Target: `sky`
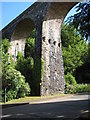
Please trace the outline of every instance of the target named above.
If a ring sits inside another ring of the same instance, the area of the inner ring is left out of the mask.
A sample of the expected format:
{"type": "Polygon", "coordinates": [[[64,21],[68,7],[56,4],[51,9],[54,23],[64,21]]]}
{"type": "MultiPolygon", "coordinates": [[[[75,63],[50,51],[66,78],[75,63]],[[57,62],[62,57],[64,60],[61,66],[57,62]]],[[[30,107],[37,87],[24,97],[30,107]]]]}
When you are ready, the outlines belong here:
{"type": "MultiPolygon", "coordinates": [[[[33,2],[2,2],[2,5],[1,5],[1,3],[0,3],[0,8],[1,8],[1,6],[2,6],[2,12],[1,12],[1,9],[0,10],[1,13],[2,13],[2,25],[0,25],[0,30],[5,27],[8,24],[21,13],[26,9],[33,4],[33,2]]],[[[66,16],[66,18],[74,14],[75,13],[75,9],[74,9],[75,7],[69,12],[68,15],[66,16]]]]}

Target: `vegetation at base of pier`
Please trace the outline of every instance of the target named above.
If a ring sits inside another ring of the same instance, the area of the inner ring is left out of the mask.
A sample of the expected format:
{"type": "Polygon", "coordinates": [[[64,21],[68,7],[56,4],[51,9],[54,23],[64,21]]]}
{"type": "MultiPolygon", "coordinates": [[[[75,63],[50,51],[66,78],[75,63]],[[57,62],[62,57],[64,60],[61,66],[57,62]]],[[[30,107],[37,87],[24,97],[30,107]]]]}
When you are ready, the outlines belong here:
{"type": "Polygon", "coordinates": [[[63,24],[62,29],[62,42],[64,66],[65,79],[66,83],[66,93],[70,93],[85,92],[90,92],[90,73],[89,69],[90,63],[90,43],[89,38],[90,34],[89,30],[90,26],[89,21],[89,12],[90,2],[82,3],[84,2],[80,3],[76,6],[76,11],[77,13],[71,16],[66,20],[66,24],[63,24]],[[70,81],[75,82],[76,80],[76,83],[75,84],[71,84],[69,83],[70,81]]]}
{"type": "Polygon", "coordinates": [[[62,44],[63,58],[64,66],[65,80],[66,86],[65,93],[71,93],[80,92],[79,85],[82,90],[82,92],[85,92],[85,90],[89,92],[90,92],[90,89],[87,90],[87,89],[84,90],[85,87],[88,88],[88,85],[83,85],[86,83],[90,83],[90,74],[89,69],[90,63],[89,56],[88,52],[89,48],[88,45],[90,44],[86,41],[85,40],[83,36],[82,38],[82,35],[78,32],[77,31],[74,27],[73,25],[67,25],[63,24],[62,27],[62,35],[61,33],[62,44]]]}
{"type": "Polygon", "coordinates": [[[24,75],[26,79],[26,80],[29,84],[31,89],[31,95],[40,95],[40,86],[41,80],[43,77],[44,69],[44,65],[45,63],[43,59],[39,57],[41,56],[37,55],[36,56],[35,49],[35,29],[34,29],[28,38],[27,37],[25,48],[25,56],[21,55],[23,54],[19,52],[17,56],[17,60],[15,68],[21,72],[23,76],[24,75]]]}
{"type": "Polygon", "coordinates": [[[32,31],[31,36],[28,37],[26,41],[25,50],[25,55],[23,56],[24,55],[20,52],[18,52],[17,57],[17,61],[15,62],[10,54],[9,56],[8,53],[8,49],[10,48],[10,44],[7,38],[2,41],[1,49],[2,48],[2,80],[2,91],[0,91],[0,95],[2,96],[0,99],[1,101],[1,98],[3,102],[12,100],[13,99],[19,98],[32,95],[39,95],[40,91],[40,84],[41,80],[43,77],[44,69],[44,65],[45,63],[43,59],[42,59],[38,56],[36,56],[35,51],[35,31],[36,30],[32,31]],[[40,70],[41,67],[41,72],[40,70]]]}
{"type": "Polygon", "coordinates": [[[71,94],[80,93],[84,93],[88,92],[86,93],[90,92],[90,84],[85,84],[87,83],[83,84],[84,83],[80,84],[77,84],[74,86],[67,83],[66,82],[65,89],[66,87],[65,94],[71,94]]]}
{"type": "Polygon", "coordinates": [[[10,46],[10,45],[9,41],[6,39],[5,38],[2,42],[1,49],[2,47],[1,51],[2,49],[2,90],[0,92],[0,101],[4,101],[3,102],[11,100],[17,98],[21,97],[25,97],[25,96],[30,94],[30,89],[29,84],[25,81],[25,77],[23,75],[22,76],[20,72],[15,69],[15,63],[11,56],[10,55],[10,59],[9,61],[8,50],[10,46]]]}

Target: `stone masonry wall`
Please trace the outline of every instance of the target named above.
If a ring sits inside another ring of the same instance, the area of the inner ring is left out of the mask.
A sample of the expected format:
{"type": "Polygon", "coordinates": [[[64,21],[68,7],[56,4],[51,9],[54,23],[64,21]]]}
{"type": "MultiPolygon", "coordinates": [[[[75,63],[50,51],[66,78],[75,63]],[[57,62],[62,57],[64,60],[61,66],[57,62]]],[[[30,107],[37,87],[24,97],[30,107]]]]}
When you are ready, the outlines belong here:
{"type": "Polygon", "coordinates": [[[70,3],[64,4],[66,3],[51,3],[51,5],[43,22],[42,31],[42,57],[45,62],[45,68],[44,75],[42,81],[41,91],[41,95],[51,95],[55,94],[64,93],[65,89],[64,71],[63,62],[62,53],[61,36],[61,26],[64,18],[67,13],[67,11],[71,8],[69,8],[70,3]]]}
{"type": "Polygon", "coordinates": [[[46,22],[43,22],[43,29],[42,46],[42,58],[44,59],[45,63],[45,70],[42,82],[42,89],[41,94],[43,95],[56,94],[60,93],[64,93],[65,84],[64,77],[64,72],[63,63],[62,52],[61,43],[60,34],[60,30],[61,20],[54,19],[56,20],[50,20],[46,22]]]}

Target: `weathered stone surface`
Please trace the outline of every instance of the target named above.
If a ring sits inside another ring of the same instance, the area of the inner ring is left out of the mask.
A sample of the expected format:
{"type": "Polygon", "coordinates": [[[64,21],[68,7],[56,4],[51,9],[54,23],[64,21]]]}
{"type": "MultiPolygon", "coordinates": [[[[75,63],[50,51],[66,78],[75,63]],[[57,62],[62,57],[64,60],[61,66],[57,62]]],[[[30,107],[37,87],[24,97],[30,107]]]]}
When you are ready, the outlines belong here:
{"type": "Polygon", "coordinates": [[[50,2],[36,2],[30,7],[15,19],[8,25],[2,30],[2,37],[4,38],[8,38],[11,42],[12,49],[11,50],[12,54],[15,56],[15,48],[17,53],[18,46],[19,44],[19,50],[23,52],[24,52],[26,38],[27,38],[29,33],[34,29],[32,28],[36,28],[35,47],[36,56],[38,53],[38,56],[42,58],[45,62],[45,69],[44,73],[43,78],[41,81],[40,95],[51,95],[55,94],[64,93],[65,87],[64,73],[63,62],[62,54],[61,41],[61,26],[64,18],[68,12],[76,3],[72,2],[50,2]]]}

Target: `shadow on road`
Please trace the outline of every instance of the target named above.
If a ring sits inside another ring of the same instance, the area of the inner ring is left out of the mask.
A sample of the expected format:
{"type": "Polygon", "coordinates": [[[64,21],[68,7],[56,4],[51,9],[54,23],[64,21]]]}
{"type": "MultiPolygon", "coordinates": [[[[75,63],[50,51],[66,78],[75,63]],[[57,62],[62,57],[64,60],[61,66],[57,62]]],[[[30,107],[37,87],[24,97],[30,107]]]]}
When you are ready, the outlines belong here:
{"type": "Polygon", "coordinates": [[[88,104],[89,100],[73,100],[71,101],[55,102],[49,103],[35,104],[31,104],[14,107],[3,109],[2,112],[3,116],[2,114],[2,120],[29,120],[31,119],[34,120],[32,119],[36,120],[41,119],[39,120],[43,119],[42,120],[46,119],[44,120],[49,119],[49,120],[52,119],[67,119],[71,120],[72,119],[77,118],[83,113],[88,110],[89,110],[89,106],[88,104]]]}
{"type": "Polygon", "coordinates": [[[22,105],[26,105],[30,103],[15,103],[13,104],[6,104],[0,105],[0,108],[2,105],[2,109],[9,108],[9,107],[13,107],[22,105]]]}

